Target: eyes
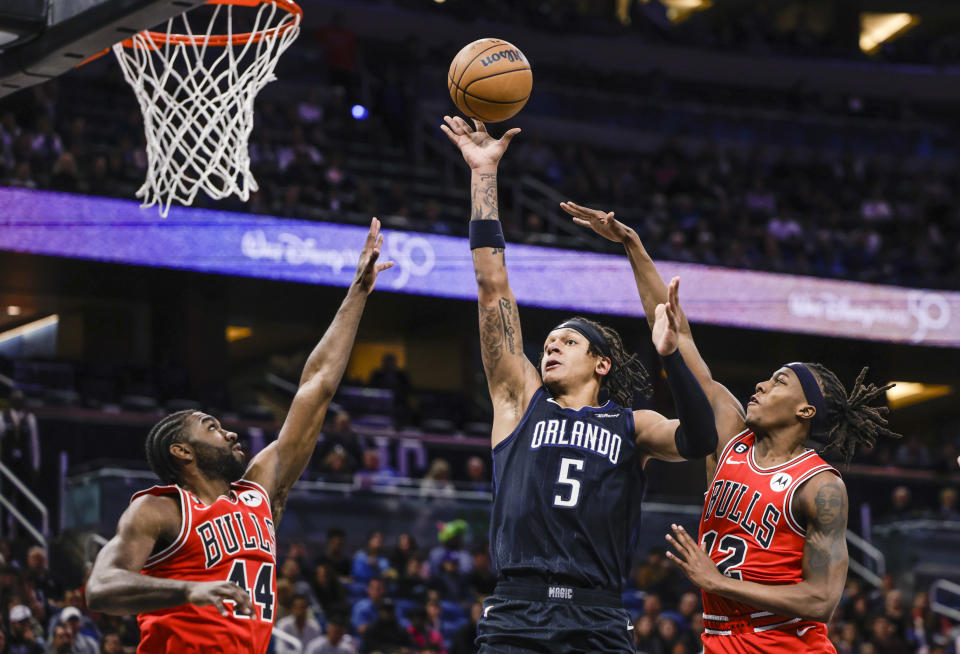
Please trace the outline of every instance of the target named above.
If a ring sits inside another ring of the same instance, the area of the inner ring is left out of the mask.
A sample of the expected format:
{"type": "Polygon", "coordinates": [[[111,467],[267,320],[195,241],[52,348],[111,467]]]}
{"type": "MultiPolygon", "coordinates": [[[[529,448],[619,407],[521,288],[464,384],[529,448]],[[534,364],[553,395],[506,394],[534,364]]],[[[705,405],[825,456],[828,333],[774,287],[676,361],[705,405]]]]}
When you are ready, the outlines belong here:
{"type": "MultiPolygon", "coordinates": [[[[576,345],[578,342],[577,340],[569,336],[563,343],[568,346],[576,345]]],[[[552,340],[547,342],[544,346],[545,353],[549,347],[550,343],[553,342],[552,340]]]]}

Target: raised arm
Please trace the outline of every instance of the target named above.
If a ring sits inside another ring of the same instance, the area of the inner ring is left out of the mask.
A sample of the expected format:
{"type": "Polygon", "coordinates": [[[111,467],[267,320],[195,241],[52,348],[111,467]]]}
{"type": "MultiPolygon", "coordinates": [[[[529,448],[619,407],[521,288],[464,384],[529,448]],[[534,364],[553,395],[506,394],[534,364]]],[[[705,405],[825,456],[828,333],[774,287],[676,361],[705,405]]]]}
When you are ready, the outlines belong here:
{"type": "MultiPolygon", "coordinates": [[[[560,205],[571,216],[576,224],[590,228],[604,238],[624,245],[648,323],[653,328],[655,321],[657,305],[670,301],[671,292],[661,278],[652,259],[647,252],[635,231],[616,219],[613,212],[604,212],[587,208],[568,201],[560,205]]],[[[705,392],[714,410],[717,429],[719,436],[717,452],[723,449],[729,440],[744,429],[745,412],[742,405],[725,386],[714,380],[708,367],[695,344],[690,326],[684,312],[679,309],[679,349],[689,368],[705,392]]],[[[715,454],[708,463],[708,479],[712,479],[716,464],[715,454]]],[[[674,303],[678,294],[678,285],[672,290],[674,303]]]]}
{"type": "Polygon", "coordinates": [[[380,272],[392,266],[392,262],[377,263],[383,238],[378,220],[374,217],[361,254],[354,279],[334,319],[307,359],[298,388],[277,439],[263,450],[251,461],[244,478],[258,483],[266,489],[270,496],[274,522],[279,524],[288,492],[304,470],[314,450],[328,406],[334,395],[346,368],[366,301],[380,272]]]}
{"type": "Polygon", "coordinates": [[[722,575],[712,560],[681,526],[673,525],[673,535],[666,536],[677,551],[667,553],[681,568],[694,584],[707,591],[772,612],[820,622],[828,622],[841,597],[848,567],[848,556],[846,541],[848,498],[843,482],[829,472],[823,472],[808,480],[794,499],[794,512],[806,517],[806,537],[802,562],[803,581],[792,585],[769,585],[735,579],[722,575]]]}
{"type": "Polygon", "coordinates": [[[494,409],[492,447],[496,445],[513,431],[519,422],[527,405],[541,383],[539,374],[524,354],[517,302],[508,282],[502,233],[499,224],[497,189],[497,170],[499,161],[518,129],[511,129],[500,139],[492,139],[481,122],[474,121],[475,129],[470,128],[462,118],[445,116],[441,129],[460,150],[471,169],[471,247],[478,292],[479,324],[482,359],[494,409]]]}
{"type": "Polygon", "coordinates": [[[193,582],[142,575],[140,571],[159,543],[170,544],[177,538],[181,523],[180,510],[175,499],[146,495],[134,501],[121,516],[115,536],[106,544],[97,557],[85,590],[87,603],[92,610],[120,615],[150,611],[187,604],[216,606],[223,616],[229,613],[223,602],[233,602],[235,610],[245,615],[252,615],[249,593],[235,584],[226,580],[219,582],[193,582]]]}

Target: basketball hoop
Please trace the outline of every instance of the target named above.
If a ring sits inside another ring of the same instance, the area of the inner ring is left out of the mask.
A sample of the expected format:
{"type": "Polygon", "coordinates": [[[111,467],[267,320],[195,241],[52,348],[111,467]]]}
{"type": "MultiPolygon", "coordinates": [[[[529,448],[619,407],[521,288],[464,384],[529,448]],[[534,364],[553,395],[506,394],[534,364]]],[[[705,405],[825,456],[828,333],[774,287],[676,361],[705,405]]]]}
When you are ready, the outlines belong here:
{"type": "Polygon", "coordinates": [[[173,201],[189,206],[200,189],[216,200],[235,194],[245,201],[259,187],[251,172],[248,141],[253,126],[254,99],[263,86],[275,79],[274,70],[278,59],[299,34],[303,10],[291,0],[210,0],[212,15],[204,30],[193,29],[186,13],[167,22],[166,31],[142,31],[112,47],[128,83],[133,87],[143,114],[148,164],[146,180],[136,193],[143,207],[159,205],[160,216],[166,216],[173,201]],[[252,29],[235,33],[233,28],[245,18],[252,18],[252,29]],[[234,16],[234,6],[253,8],[244,16],[234,16]],[[177,22],[182,23],[182,34],[174,31],[177,22]],[[223,33],[213,34],[216,25],[223,33]]]}

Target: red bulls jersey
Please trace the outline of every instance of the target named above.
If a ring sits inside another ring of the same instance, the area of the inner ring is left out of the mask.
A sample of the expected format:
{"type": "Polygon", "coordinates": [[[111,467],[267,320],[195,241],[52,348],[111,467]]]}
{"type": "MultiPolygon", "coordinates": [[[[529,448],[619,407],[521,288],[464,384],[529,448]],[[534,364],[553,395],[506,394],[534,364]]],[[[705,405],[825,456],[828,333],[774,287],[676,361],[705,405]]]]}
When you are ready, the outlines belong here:
{"type": "MultiPolygon", "coordinates": [[[[821,472],[840,474],[811,449],[783,464],[770,468],[762,468],[755,463],[754,452],[755,435],[748,429],[730,441],[720,455],[714,480],[706,492],[700,527],[700,540],[721,572],[729,577],[770,585],[794,584],[802,581],[802,560],[805,538],[803,522],[792,513],[791,502],[802,484],[821,472]]],[[[824,624],[789,616],[777,615],[740,602],[703,592],[705,642],[712,636],[741,636],[779,632],[786,637],[808,639],[819,631],[826,637],[824,624]]]]}
{"type": "Polygon", "coordinates": [[[255,612],[250,616],[237,613],[231,602],[225,606],[234,609],[227,617],[221,616],[216,607],[187,604],[138,615],[142,638],[137,654],[220,652],[266,653],[269,643],[275,615],[276,544],[269,497],[261,485],[241,479],[231,484],[231,492],[207,506],[190,492],[176,485],[158,486],[136,493],[132,499],[145,494],[175,496],[181,505],[182,520],[179,535],[172,544],[149,558],[141,571],[144,575],[200,582],[230,581],[249,591],[255,612]]]}

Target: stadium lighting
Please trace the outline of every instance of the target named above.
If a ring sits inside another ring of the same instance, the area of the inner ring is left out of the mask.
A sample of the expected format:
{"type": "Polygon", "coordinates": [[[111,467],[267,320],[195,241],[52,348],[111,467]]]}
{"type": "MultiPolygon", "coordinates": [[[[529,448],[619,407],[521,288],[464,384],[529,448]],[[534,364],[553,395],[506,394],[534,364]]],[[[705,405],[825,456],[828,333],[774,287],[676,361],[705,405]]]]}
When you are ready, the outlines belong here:
{"type": "Polygon", "coordinates": [[[59,319],[59,314],[54,314],[43,318],[0,333],[0,344],[20,337],[24,337],[34,333],[45,328],[58,325],[59,319]]]}
{"type": "Polygon", "coordinates": [[[250,337],[252,334],[252,330],[250,327],[238,326],[226,326],[226,340],[231,343],[240,340],[250,337]]]}
{"type": "Polygon", "coordinates": [[[861,50],[869,55],[877,51],[882,44],[900,36],[918,24],[920,20],[919,16],[905,12],[897,13],[881,13],[865,12],[860,15],[861,29],[859,44],[861,50]]]}
{"type": "Polygon", "coordinates": [[[18,316],[22,314],[22,307],[15,305],[8,305],[6,311],[8,316],[18,316]]]}
{"type": "Polygon", "coordinates": [[[360,104],[356,104],[351,107],[351,114],[354,119],[361,121],[367,119],[369,115],[369,111],[366,107],[360,104]]]}
{"type": "Polygon", "coordinates": [[[901,408],[947,395],[952,392],[952,387],[947,385],[935,385],[913,382],[896,381],[894,387],[886,391],[887,400],[892,410],[901,408]]]}
{"type": "Polygon", "coordinates": [[[705,10],[709,8],[713,5],[713,0],[660,0],[661,4],[665,7],[667,18],[674,24],[682,22],[691,16],[694,12],[705,10]]]}

